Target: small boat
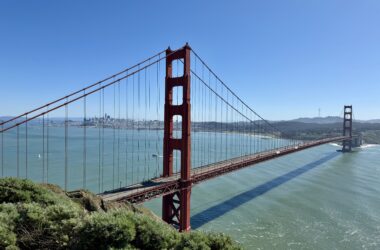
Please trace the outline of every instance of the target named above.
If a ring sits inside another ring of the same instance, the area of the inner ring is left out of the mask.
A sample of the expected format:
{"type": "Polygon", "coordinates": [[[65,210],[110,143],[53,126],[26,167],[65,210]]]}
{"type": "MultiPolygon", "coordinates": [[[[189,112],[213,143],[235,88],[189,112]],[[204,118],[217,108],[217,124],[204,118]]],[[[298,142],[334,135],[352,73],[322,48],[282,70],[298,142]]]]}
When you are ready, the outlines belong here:
{"type": "Polygon", "coordinates": [[[41,154],[38,154],[38,158],[40,159],[41,158],[41,154]]]}
{"type": "Polygon", "coordinates": [[[152,157],[157,158],[159,156],[156,154],[152,154],[152,157]]]}

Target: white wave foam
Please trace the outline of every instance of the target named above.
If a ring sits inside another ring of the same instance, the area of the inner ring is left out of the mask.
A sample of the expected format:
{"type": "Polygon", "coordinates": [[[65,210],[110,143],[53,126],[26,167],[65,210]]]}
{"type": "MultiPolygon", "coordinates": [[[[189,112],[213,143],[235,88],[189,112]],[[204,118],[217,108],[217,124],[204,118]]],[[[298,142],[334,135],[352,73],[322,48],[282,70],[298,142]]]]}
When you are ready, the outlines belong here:
{"type": "Polygon", "coordinates": [[[367,148],[380,146],[379,144],[363,144],[365,145],[361,145],[360,148],[367,148]]]}

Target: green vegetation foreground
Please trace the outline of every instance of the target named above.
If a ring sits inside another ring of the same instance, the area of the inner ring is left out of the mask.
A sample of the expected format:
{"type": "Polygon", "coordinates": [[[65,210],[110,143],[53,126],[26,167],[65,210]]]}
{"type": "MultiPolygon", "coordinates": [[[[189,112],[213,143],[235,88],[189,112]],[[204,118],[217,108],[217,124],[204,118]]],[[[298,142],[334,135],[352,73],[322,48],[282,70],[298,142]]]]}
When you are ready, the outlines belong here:
{"type": "Polygon", "coordinates": [[[112,203],[106,203],[98,197],[84,190],[67,193],[56,186],[52,185],[36,184],[31,181],[12,178],[2,178],[0,182],[0,249],[241,249],[238,245],[232,241],[230,237],[221,234],[207,233],[196,231],[180,234],[148,211],[128,204],[112,203]]]}

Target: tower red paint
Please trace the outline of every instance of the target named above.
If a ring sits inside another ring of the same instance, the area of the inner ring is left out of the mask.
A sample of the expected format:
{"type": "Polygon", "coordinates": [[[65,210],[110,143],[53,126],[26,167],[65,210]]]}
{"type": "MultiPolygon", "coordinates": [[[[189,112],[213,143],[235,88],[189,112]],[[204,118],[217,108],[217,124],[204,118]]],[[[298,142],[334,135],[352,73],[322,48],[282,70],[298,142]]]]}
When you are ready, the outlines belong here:
{"type": "Polygon", "coordinates": [[[190,90],[190,53],[191,49],[187,44],[182,48],[173,52],[169,47],[166,52],[166,67],[165,90],[164,124],[163,167],[163,176],[168,177],[173,175],[173,150],[179,150],[181,156],[180,191],[170,194],[164,196],[162,202],[162,217],[164,221],[179,228],[180,231],[186,231],[190,230],[190,205],[191,183],[191,123],[190,90]],[[173,117],[177,115],[182,116],[182,125],[181,138],[173,138],[173,117]],[[182,104],[173,105],[173,89],[177,87],[182,87],[182,104]],[[183,66],[183,76],[173,77],[173,61],[180,60],[184,63],[178,63],[183,66]]]}

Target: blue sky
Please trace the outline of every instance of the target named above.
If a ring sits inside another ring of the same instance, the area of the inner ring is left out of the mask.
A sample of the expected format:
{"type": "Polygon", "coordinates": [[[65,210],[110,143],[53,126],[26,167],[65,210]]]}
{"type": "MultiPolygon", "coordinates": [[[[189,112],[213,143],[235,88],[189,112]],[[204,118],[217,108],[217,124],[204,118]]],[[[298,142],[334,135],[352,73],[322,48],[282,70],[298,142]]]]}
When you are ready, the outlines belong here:
{"type": "Polygon", "coordinates": [[[260,114],[269,119],[289,119],[304,116],[317,116],[320,107],[322,115],[339,115],[344,104],[354,104],[355,118],[360,119],[380,118],[380,1],[305,1],[301,0],[277,1],[143,1],[53,1],[43,0],[30,1],[2,0],[0,6],[0,115],[14,115],[25,111],[103,78],[148,56],[167,47],[177,48],[188,42],[235,92],[260,114]]]}

